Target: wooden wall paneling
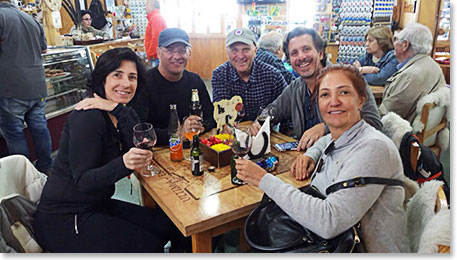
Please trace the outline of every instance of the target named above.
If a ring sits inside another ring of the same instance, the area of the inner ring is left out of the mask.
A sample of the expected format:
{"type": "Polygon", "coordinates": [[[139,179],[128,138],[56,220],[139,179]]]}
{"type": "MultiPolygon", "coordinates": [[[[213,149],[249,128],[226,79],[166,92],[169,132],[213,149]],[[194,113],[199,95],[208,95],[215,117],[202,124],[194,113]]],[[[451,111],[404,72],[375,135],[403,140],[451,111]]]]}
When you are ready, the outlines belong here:
{"type": "Polygon", "coordinates": [[[190,35],[190,40],[192,47],[192,52],[191,57],[188,64],[186,68],[189,71],[199,74],[202,79],[211,79],[213,70],[228,60],[226,53],[225,46],[225,35],[203,36],[190,35]]]}
{"type": "Polygon", "coordinates": [[[414,2],[418,1],[416,0],[402,0],[397,3],[403,6],[401,8],[400,27],[403,28],[408,24],[416,21],[418,11],[417,11],[419,3],[416,3],[416,9],[414,13],[414,2]]]}
{"type": "Polygon", "coordinates": [[[332,44],[328,44],[328,46],[326,48],[326,52],[327,54],[331,54],[331,61],[334,65],[335,64],[337,63],[338,51],[339,46],[338,44],[330,43],[332,44]]]}
{"type": "Polygon", "coordinates": [[[417,11],[418,13],[417,18],[417,22],[424,25],[428,27],[432,33],[432,37],[434,38],[435,36],[436,24],[438,20],[439,14],[439,8],[440,0],[420,0],[420,4],[418,6],[417,11]]]}

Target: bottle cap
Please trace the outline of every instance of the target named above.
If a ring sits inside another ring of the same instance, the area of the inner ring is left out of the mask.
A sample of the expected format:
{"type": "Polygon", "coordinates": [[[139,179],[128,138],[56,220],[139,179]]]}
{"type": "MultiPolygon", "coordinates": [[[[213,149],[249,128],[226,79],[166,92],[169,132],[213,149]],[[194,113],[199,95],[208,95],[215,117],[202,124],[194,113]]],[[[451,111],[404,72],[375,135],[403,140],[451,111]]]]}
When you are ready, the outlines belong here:
{"type": "Polygon", "coordinates": [[[214,172],[215,171],[215,167],[213,166],[209,166],[208,169],[209,172],[214,172]]]}

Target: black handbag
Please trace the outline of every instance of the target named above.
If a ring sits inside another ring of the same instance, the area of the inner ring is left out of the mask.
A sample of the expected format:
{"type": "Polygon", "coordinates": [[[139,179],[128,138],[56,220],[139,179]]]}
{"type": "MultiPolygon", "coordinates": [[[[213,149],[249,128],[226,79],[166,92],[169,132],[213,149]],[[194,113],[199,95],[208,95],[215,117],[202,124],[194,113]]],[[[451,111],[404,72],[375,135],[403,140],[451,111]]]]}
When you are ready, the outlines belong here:
{"type": "MultiPolygon", "coordinates": [[[[278,205],[265,194],[264,195],[260,205],[252,211],[246,220],[244,229],[244,233],[247,243],[253,248],[255,252],[269,252],[308,253],[343,253],[360,252],[361,236],[361,228],[359,223],[332,239],[324,239],[316,234],[305,228],[282,210],[278,205]]],[[[363,186],[369,184],[397,185],[402,186],[403,182],[399,180],[371,177],[359,177],[346,181],[336,183],[327,188],[326,193],[329,194],[340,189],[363,186]]],[[[327,197],[316,188],[310,184],[299,189],[303,192],[317,198],[324,199],[327,197]]]]}

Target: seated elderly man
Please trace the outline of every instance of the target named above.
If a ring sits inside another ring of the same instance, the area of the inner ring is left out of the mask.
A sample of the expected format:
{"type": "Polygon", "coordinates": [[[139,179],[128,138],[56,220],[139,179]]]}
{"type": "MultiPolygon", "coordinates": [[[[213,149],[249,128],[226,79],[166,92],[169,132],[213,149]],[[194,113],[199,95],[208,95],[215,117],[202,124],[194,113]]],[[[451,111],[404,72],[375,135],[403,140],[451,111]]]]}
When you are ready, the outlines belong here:
{"type": "Polygon", "coordinates": [[[256,39],[254,34],[251,30],[244,28],[236,28],[227,35],[226,42],[226,49],[229,61],[221,65],[214,70],[212,76],[213,102],[225,99],[229,99],[236,95],[238,95],[242,97],[246,113],[243,120],[255,120],[260,108],[268,105],[280,95],[287,85],[285,79],[277,69],[270,65],[255,59],[256,53],[256,39]]]}
{"type": "Polygon", "coordinates": [[[398,114],[403,118],[412,123],[417,114],[416,111],[416,105],[420,98],[445,86],[445,79],[438,64],[428,55],[432,48],[432,35],[428,27],[417,23],[412,23],[408,25],[399,33],[394,38],[395,55],[399,63],[397,67],[398,71],[391,76],[386,82],[382,102],[379,108],[380,115],[382,116],[392,111],[398,114]]]}
{"type": "Polygon", "coordinates": [[[275,31],[270,32],[266,33],[261,36],[258,42],[259,47],[257,51],[255,59],[264,62],[273,66],[279,70],[288,84],[289,84],[296,78],[285,66],[282,60],[284,54],[283,49],[283,42],[284,38],[282,34],[275,31]]]}

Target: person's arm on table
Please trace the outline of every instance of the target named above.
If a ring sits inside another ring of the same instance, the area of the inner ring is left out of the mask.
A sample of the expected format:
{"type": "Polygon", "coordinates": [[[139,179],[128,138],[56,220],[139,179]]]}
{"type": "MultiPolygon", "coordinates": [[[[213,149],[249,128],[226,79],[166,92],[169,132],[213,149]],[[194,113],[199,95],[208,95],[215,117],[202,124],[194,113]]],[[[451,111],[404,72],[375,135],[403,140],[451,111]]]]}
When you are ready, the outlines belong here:
{"type": "MultiPolygon", "coordinates": [[[[250,178],[240,175],[241,179],[246,178],[247,181],[254,185],[258,182],[258,187],[262,190],[284,210],[288,214],[293,217],[296,221],[313,232],[327,239],[332,238],[356,224],[366,213],[375,202],[384,188],[384,185],[369,185],[355,189],[343,189],[331,194],[324,200],[319,199],[303,193],[292,185],[285,183],[277,177],[268,173],[258,173],[264,170],[252,162],[248,165],[244,165],[239,167],[242,172],[248,172],[254,176],[250,178]]],[[[390,156],[388,149],[385,144],[378,140],[367,140],[365,148],[354,151],[339,173],[339,178],[334,182],[353,178],[357,175],[368,176],[377,176],[387,178],[391,178],[392,171],[385,166],[385,162],[390,156]],[[370,164],[359,164],[361,158],[365,158],[370,164]],[[374,157],[383,159],[378,160],[369,160],[374,157]]]]}

